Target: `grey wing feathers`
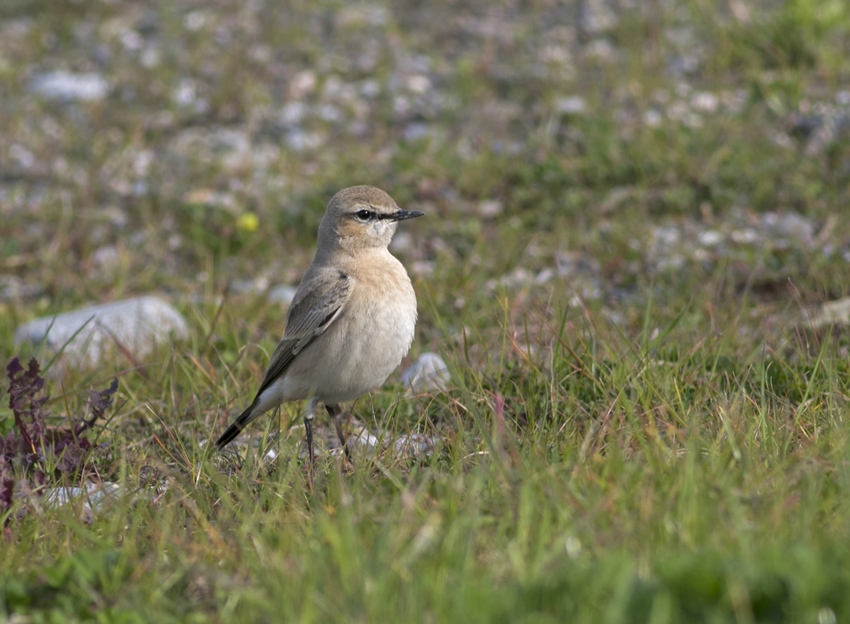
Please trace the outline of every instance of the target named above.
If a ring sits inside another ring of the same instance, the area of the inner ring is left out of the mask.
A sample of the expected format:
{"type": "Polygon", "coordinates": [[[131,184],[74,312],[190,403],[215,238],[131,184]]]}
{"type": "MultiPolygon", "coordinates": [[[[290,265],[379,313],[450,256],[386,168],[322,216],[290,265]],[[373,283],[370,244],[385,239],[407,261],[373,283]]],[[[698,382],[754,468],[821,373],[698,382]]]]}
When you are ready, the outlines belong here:
{"type": "Polygon", "coordinates": [[[305,282],[310,285],[304,289],[304,282],[298,290],[287,314],[286,325],[284,335],[274,351],[269,367],[257,393],[257,397],[282,375],[296,355],[314,339],[326,330],[336,317],[351,294],[352,280],[345,272],[335,269],[326,269],[311,279],[305,278],[305,282]]]}

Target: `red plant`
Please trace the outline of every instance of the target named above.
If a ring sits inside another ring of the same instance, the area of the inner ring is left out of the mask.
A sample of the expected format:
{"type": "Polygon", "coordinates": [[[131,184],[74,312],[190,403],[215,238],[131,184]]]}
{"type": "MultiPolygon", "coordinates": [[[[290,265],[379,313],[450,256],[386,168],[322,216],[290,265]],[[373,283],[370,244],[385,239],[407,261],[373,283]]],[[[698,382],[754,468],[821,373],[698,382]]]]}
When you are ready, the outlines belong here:
{"type": "Polygon", "coordinates": [[[89,415],[71,428],[49,428],[46,423],[49,414],[43,409],[47,399],[42,393],[46,381],[41,377],[39,363],[33,357],[25,371],[18,358],[14,358],[6,368],[9,379],[9,406],[13,413],[15,426],[6,436],[0,435],[0,515],[4,516],[4,534],[10,538],[9,522],[15,487],[16,477],[32,480],[36,492],[46,484],[48,466],[53,466],[60,475],[75,475],[81,472],[92,449],[92,445],[85,435],[112,404],[114,394],[119,386],[116,378],[106,390],[89,392],[87,408],[89,415]]]}

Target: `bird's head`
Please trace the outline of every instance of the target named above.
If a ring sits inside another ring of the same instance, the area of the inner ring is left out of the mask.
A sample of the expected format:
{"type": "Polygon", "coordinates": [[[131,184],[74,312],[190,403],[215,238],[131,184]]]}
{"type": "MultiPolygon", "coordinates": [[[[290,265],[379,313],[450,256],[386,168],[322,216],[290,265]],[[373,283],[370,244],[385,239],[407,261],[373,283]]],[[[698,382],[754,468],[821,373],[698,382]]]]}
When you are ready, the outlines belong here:
{"type": "Polygon", "coordinates": [[[387,248],[397,228],[400,221],[424,215],[419,211],[402,210],[388,194],[377,188],[370,186],[354,186],[342,190],[335,194],[329,203],[319,229],[319,249],[341,247],[350,251],[369,248],[387,248]]]}

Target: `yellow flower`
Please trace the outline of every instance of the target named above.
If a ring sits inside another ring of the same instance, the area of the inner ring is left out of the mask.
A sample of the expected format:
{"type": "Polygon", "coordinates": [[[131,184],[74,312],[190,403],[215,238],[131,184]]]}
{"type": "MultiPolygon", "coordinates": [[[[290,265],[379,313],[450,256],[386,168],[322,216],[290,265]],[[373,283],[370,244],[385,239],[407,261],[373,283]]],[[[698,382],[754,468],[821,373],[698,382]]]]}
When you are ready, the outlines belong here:
{"type": "Polygon", "coordinates": [[[259,217],[254,213],[249,211],[239,215],[236,222],[236,226],[238,230],[248,233],[252,233],[256,231],[260,224],[259,217]]]}

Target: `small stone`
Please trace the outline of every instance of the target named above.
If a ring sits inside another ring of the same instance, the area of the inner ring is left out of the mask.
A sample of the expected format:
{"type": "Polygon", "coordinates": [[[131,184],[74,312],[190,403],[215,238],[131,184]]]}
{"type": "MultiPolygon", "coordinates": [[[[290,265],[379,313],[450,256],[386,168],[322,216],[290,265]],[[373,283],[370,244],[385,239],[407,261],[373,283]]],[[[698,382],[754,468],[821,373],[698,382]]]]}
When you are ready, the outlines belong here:
{"type": "Polygon", "coordinates": [[[319,148],[324,142],[324,136],[316,132],[308,132],[298,129],[293,129],[286,134],[284,141],[287,147],[294,151],[299,152],[319,148]]]}
{"type": "Polygon", "coordinates": [[[590,255],[575,251],[565,251],[556,254],[556,266],[558,276],[566,279],[573,280],[580,279],[581,277],[594,279],[600,274],[601,268],[598,261],[590,255]]]}
{"type": "Polygon", "coordinates": [[[431,455],[437,444],[437,438],[433,436],[429,436],[422,434],[415,433],[398,436],[393,443],[392,449],[396,458],[408,458],[426,457],[431,455]]]}
{"type": "Polygon", "coordinates": [[[315,112],[321,120],[332,123],[341,121],[343,117],[342,111],[336,106],[332,104],[324,104],[314,108],[315,112]]]}
{"type": "Polygon", "coordinates": [[[618,15],[610,7],[600,0],[588,0],[582,4],[582,9],[580,19],[580,24],[586,32],[597,34],[609,31],[615,28],[619,21],[618,15]]]}
{"type": "Polygon", "coordinates": [[[45,491],[43,497],[39,497],[51,506],[64,506],[76,500],[82,500],[81,518],[85,524],[91,524],[94,519],[94,513],[100,510],[105,504],[116,500],[122,491],[118,484],[108,482],[102,483],[87,482],[84,487],[64,487],[52,488],[45,491]]]}
{"type": "Polygon", "coordinates": [[[19,301],[29,299],[33,299],[41,295],[44,291],[44,287],[36,284],[24,282],[15,276],[7,275],[2,275],[0,278],[0,301],[19,301]]]}
{"type": "Polygon", "coordinates": [[[445,390],[450,378],[449,370],[445,362],[437,353],[427,352],[420,355],[418,359],[406,370],[402,374],[401,381],[415,392],[427,392],[441,390],[445,390]]]}
{"type": "Polygon", "coordinates": [[[304,98],[315,91],[318,81],[315,72],[308,70],[304,70],[294,75],[290,83],[289,88],[290,96],[297,101],[304,98]]]}
{"type": "Polygon", "coordinates": [[[16,329],[14,340],[16,345],[28,342],[35,344],[43,343],[47,348],[56,351],[64,348],[63,355],[70,363],[78,366],[93,367],[101,361],[108,351],[127,352],[134,358],[140,359],[150,354],[157,345],[188,337],[188,326],[184,318],[174,307],[162,300],[152,296],[145,296],[99,305],[32,321],[16,329]]]}
{"type": "Polygon", "coordinates": [[[617,51],[613,44],[606,39],[602,38],[596,38],[591,41],[585,46],[584,51],[585,55],[591,59],[595,59],[602,62],[610,62],[616,57],[617,51]]]}
{"type": "Polygon", "coordinates": [[[421,276],[429,276],[433,275],[436,264],[434,261],[426,260],[419,260],[411,263],[409,272],[414,275],[421,276]]]}
{"type": "Polygon", "coordinates": [[[539,285],[545,284],[553,278],[555,274],[554,270],[550,268],[545,268],[538,272],[534,278],[534,282],[539,285]]]}
{"type": "Polygon", "coordinates": [[[650,109],[645,112],[644,117],[644,121],[646,125],[654,127],[658,126],[662,123],[663,119],[662,114],[658,111],[654,109],[650,109]]]}
{"type": "Polygon", "coordinates": [[[359,3],[352,3],[352,5],[346,6],[337,12],[336,18],[339,25],[343,27],[384,26],[389,18],[389,13],[387,9],[377,4],[359,3]]]}
{"type": "Polygon", "coordinates": [[[691,104],[694,109],[700,112],[707,113],[713,113],[718,110],[720,102],[720,98],[712,92],[696,92],[691,99],[691,104]]]}
{"type": "Polygon", "coordinates": [[[713,230],[707,230],[700,233],[698,237],[698,240],[701,245],[707,247],[713,247],[719,245],[723,240],[723,236],[720,232],[713,230]]]}
{"type": "Polygon", "coordinates": [[[399,231],[394,236],[390,244],[389,248],[391,252],[405,254],[409,252],[413,245],[413,239],[411,235],[408,231],[399,231]]]}
{"type": "Polygon", "coordinates": [[[365,97],[370,99],[376,97],[381,91],[381,86],[376,80],[372,79],[361,81],[360,86],[360,93],[365,97]]]}
{"type": "Polygon", "coordinates": [[[733,242],[740,244],[756,244],[759,240],[759,234],[755,229],[751,228],[741,228],[743,229],[731,231],[730,237],[733,242]]]}
{"type": "Polygon", "coordinates": [[[379,439],[364,427],[360,427],[360,428],[348,436],[346,441],[349,447],[352,451],[366,451],[374,449],[378,447],[380,443],[379,439]]]}
{"type": "Polygon", "coordinates": [[[56,71],[39,74],[33,77],[29,86],[31,91],[48,99],[64,101],[99,101],[106,97],[109,87],[108,82],[100,74],[94,73],[77,74],[64,71],[56,71]]]}
{"type": "Polygon", "coordinates": [[[414,75],[407,78],[406,82],[406,86],[409,91],[420,94],[429,91],[431,88],[431,81],[427,76],[421,75],[414,75]]]}
{"type": "Polygon", "coordinates": [[[822,304],[819,308],[810,311],[804,315],[804,319],[811,328],[819,328],[827,326],[843,326],[850,325],[850,297],[827,302],[822,304]]]}
{"type": "Polygon", "coordinates": [[[87,482],[85,488],[77,487],[60,487],[47,490],[44,494],[45,500],[58,506],[66,505],[73,500],[85,497],[88,505],[94,509],[98,509],[106,500],[116,498],[120,492],[120,485],[111,482],[97,483],[87,482]]]}
{"type": "Polygon", "coordinates": [[[421,122],[414,122],[407,125],[404,129],[403,136],[406,141],[412,142],[422,140],[428,138],[431,134],[431,128],[429,124],[421,122]]]}
{"type": "Polygon", "coordinates": [[[679,227],[673,226],[658,226],[653,228],[652,232],[654,240],[659,246],[670,247],[674,246],[680,243],[682,237],[682,233],[679,227]]]}
{"type": "Polygon", "coordinates": [[[120,264],[120,253],[117,247],[113,245],[106,245],[95,250],[90,257],[90,262],[96,270],[104,274],[111,274],[120,264]]]}
{"type": "Polygon", "coordinates": [[[477,206],[477,214],[482,218],[493,218],[499,215],[503,212],[503,204],[500,200],[493,199],[480,201],[477,206]]]}
{"type": "Polygon", "coordinates": [[[587,109],[587,105],[585,99],[579,96],[570,96],[558,99],[555,103],[554,107],[557,112],[564,115],[580,115],[585,113],[587,109]]]}
{"type": "Polygon", "coordinates": [[[272,289],[268,294],[269,301],[273,303],[278,303],[285,306],[290,305],[294,299],[297,288],[292,286],[279,286],[272,289]]]}
{"type": "Polygon", "coordinates": [[[770,232],[774,239],[789,238],[799,243],[807,244],[811,243],[814,238],[814,234],[815,228],[813,222],[807,218],[797,213],[777,213],[769,212],[762,215],[761,220],[762,227],[770,232]]]}
{"type": "Polygon", "coordinates": [[[309,112],[307,105],[299,101],[294,101],[286,104],[279,109],[277,116],[278,122],[285,127],[298,127],[305,119],[309,112]]]}

